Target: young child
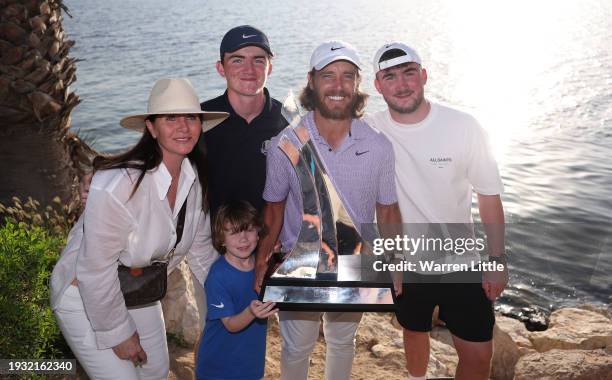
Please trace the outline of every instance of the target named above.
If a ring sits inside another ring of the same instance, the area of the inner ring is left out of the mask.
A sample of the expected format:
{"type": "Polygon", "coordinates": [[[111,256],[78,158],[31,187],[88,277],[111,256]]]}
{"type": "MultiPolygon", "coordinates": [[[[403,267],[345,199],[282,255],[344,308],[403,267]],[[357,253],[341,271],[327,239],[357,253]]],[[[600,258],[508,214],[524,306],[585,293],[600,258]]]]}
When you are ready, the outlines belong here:
{"type": "Polygon", "coordinates": [[[204,285],[206,294],[207,310],[206,325],[201,339],[197,357],[196,374],[198,380],[218,380],[222,379],[243,380],[251,380],[260,379],[264,377],[267,317],[277,312],[272,302],[263,303],[257,299],[257,295],[253,288],[255,259],[254,254],[263,225],[254,208],[247,202],[242,201],[220,206],[212,228],[213,244],[222,256],[213,264],[204,285]]]}

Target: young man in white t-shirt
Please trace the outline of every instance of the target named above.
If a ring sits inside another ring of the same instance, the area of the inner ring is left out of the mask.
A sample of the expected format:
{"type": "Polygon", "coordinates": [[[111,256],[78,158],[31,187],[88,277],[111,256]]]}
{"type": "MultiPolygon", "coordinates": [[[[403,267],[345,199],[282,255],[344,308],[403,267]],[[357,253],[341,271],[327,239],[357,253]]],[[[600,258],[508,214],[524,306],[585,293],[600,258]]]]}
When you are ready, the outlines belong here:
{"type": "MultiPolygon", "coordinates": [[[[491,152],[485,132],[472,116],[426,99],[424,95],[427,74],[417,53],[407,45],[400,43],[390,43],[383,46],[376,54],[374,60],[375,86],[388,105],[388,109],[369,116],[367,122],[384,133],[393,144],[396,162],[396,182],[403,223],[413,226],[429,224],[448,223],[469,225],[473,223],[471,214],[472,192],[477,193],[480,216],[485,228],[491,261],[504,264],[502,271],[475,272],[476,281],[455,280],[458,273],[445,271],[443,275],[421,272],[409,274],[414,281],[404,281],[402,293],[398,300],[397,318],[404,328],[404,346],[410,379],[425,379],[429,355],[429,334],[433,309],[437,304],[440,308],[440,317],[451,331],[459,359],[455,379],[488,379],[492,354],[492,331],[495,320],[492,303],[501,293],[507,283],[507,269],[504,253],[504,217],[500,194],[503,188],[495,160],[491,152]]],[[[457,262],[477,259],[479,254],[454,256],[457,262]]]]}

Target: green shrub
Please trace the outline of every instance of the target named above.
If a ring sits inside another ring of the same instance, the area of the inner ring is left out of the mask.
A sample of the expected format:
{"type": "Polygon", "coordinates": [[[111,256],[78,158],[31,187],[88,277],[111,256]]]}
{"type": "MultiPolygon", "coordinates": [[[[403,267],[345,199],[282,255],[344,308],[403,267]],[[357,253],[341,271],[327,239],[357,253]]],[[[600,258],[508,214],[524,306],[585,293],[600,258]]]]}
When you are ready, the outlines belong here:
{"type": "Polygon", "coordinates": [[[64,342],[49,305],[49,278],[53,267],[65,243],[65,234],[53,232],[45,228],[24,223],[15,224],[10,222],[7,217],[7,221],[0,229],[0,325],[3,331],[0,335],[0,358],[60,358],[64,356],[64,342]]]}

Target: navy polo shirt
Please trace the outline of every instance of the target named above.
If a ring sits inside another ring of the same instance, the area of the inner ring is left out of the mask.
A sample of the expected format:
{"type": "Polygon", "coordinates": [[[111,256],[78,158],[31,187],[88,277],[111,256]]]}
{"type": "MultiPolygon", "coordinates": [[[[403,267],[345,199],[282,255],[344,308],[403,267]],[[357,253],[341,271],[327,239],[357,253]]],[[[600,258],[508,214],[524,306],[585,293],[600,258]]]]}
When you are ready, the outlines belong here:
{"type": "Polygon", "coordinates": [[[249,123],[235,112],[228,99],[227,90],[223,95],[200,104],[203,111],[223,111],[229,113],[229,117],[221,123],[201,136],[199,142],[200,146],[204,145],[207,152],[209,183],[209,198],[211,215],[215,215],[218,207],[229,201],[245,200],[251,203],[260,213],[265,205],[262,195],[265,183],[266,169],[266,154],[270,144],[270,140],[286,127],[288,123],[281,115],[282,103],[270,97],[268,90],[264,88],[265,102],[262,112],[249,123]]]}

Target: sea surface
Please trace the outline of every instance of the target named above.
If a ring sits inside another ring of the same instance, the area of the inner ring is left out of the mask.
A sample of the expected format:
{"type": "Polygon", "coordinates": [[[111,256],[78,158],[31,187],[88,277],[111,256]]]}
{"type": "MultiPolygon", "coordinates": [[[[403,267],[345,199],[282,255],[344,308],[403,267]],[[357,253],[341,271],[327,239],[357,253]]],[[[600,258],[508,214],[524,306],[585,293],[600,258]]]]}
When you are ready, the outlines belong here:
{"type": "Polygon", "coordinates": [[[73,129],[101,151],[118,152],[136,142],[138,134],[119,127],[120,117],[145,111],[149,91],[156,79],[164,77],[189,77],[203,100],[222,93],[226,85],[215,69],[220,41],[225,31],[239,24],[253,24],[266,32],[276,53],[268,87],[273,96],[282,100],[290,90],[297,93],[304,84],[311,52],[318,43],[335,37],[351,43],[359,50],[364,63],[363,88],[371,95],[367,111],[373,112],[385,108],[372,83],[371,59],[383,43],[401,39],[419,50],[429,77],[425,93],[432,99],[452,104],[474,114],[490,134],[505,186],[504,198],[511,271],[510,285],[499,303],[502,310],[515,310],[531,305],[547,311],[584,302],[611,304],[612,252],[612,2],[605,0],[562,1],[542,0],[491,1],[395,0],[381,2],[358,0],[317,1],[187,0],[173,2],[162,0],[65,0],[73,17],[64,16],[65,32],[77,42],[70,54],[80,60],[74,89],[83,100],[73,113],[73,129]]]}

